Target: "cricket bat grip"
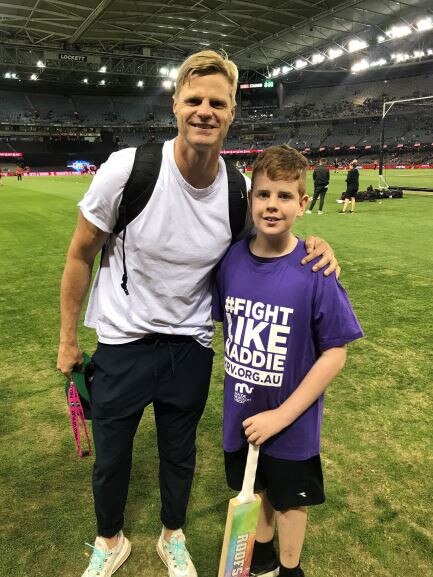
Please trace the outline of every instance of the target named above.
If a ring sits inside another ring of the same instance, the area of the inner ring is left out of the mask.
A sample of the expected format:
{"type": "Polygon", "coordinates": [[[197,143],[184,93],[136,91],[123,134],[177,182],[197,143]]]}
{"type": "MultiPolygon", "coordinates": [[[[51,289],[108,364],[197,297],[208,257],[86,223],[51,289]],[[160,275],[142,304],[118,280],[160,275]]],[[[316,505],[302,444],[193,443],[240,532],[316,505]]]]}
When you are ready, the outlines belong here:
{"type": "Polygon", "coordinates": [[[255,500],[254,491],[254,486],[259,453],[259,446],[249,443],[249,447],[245,470],[242,488],[240,493],[238,494],[237,498],[240,503],[247,503],[251,502],[255,500]]]}

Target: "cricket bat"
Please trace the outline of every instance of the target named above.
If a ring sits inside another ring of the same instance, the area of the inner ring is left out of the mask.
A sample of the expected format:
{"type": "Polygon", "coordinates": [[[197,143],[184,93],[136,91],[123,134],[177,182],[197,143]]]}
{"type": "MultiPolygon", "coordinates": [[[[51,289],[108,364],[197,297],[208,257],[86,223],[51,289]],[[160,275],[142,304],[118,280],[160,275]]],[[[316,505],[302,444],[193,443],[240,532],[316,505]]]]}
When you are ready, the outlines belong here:
{"type": "Polygon", "coordinates": [[[259,446],[249,444],[249,448],[242,488],[240,493],[229,501],[228,511],[219,568],[218,577],[249,577],[256,530],[260,512],[261,502],[260,496],[254,493],[254,487],[259,451],[259,446]]]}

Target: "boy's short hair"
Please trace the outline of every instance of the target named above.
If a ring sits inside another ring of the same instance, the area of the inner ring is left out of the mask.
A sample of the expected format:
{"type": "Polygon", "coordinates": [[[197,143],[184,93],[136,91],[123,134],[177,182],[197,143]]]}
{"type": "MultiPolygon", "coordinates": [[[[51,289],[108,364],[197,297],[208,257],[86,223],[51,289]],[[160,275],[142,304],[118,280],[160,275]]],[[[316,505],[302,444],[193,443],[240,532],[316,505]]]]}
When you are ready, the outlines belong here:
{"type": "Polygon", "coordinates": [[[286,145],[279,145],[269,147],[260,153],[255,160],[252,168],[251,189],[254,189],[255,178],[261,173],[265,173],[270,180],[298,181],[298,186],[300,198],[306,194],[306,180],[309,163],[305,156],[293,148],[286,145]]]}
{"type": "Polygon", "coordinates": [[[231,93],[232,105],[235,106],[236,102],[235,98],[236,94],[238,78],[238,69],[234,62],[230,60],[225,52],[218,52],[211,50],[204,50],[191,55],[184,61],[180,67],[176,81],[176,86],[173,98],[176,102],[181,89],[190,79],[193,75],[202,76],[220,73],[226,77],[231,87],[231,93]]]}

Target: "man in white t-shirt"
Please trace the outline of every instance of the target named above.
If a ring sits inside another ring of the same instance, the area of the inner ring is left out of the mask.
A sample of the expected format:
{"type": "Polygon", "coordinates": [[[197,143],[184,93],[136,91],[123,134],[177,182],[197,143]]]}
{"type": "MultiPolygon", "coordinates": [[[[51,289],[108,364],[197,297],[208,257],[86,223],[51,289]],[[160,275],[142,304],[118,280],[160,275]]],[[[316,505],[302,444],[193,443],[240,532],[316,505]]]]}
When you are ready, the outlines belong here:
{"type": "MultiPolygon", "coordinates": [[[[160,463],[161,520],[163,527],[157,546],[158,553],[168,569],[169,577],[196,577],[197,573],[186,548],[183,527],[195,466],[195,444],[196,430],[207,399],[213,358],[210,283],[211,271],[231,243],[226,166],[220,155],[223,141],[234,118],[238,74],[236,66],[224,56],[212,51],[202,51],[191,56],[181,65],[177,81],[173,108],[178,127],[178,136],[163,145],[161,170],[152,195],[146,207],[127,227],[127,234],[110,235],[117,220],[119,204],[134,161],[135,149],[126,149],[113,153],[101,167],[81,202],[78,223],[69,248],[61,289],[61,330],[57,368],[69,377],[73,367],[81,364],[83,359],[77,338],[78,319],[89,287],[94,258],[108,240],[102,263],[93,285],[84,324],[97,330],[98,346],[93,358],[92,405],[93,432],[96,456],[93,475],[93,489],[98,532],[89,565],[81,577],[110,577],[129,556],[131,546],[122,531],[132,458],[133,439],[145,407],[152,403],[155,415],[160,463]],[[128,271],[128,295],[121,287],[124,254],[128,271]]],[[[328,244],[311,236],[308,260],[323,255],[316,268],[329,264],[327,274],[339,267],[328,244]]]]}

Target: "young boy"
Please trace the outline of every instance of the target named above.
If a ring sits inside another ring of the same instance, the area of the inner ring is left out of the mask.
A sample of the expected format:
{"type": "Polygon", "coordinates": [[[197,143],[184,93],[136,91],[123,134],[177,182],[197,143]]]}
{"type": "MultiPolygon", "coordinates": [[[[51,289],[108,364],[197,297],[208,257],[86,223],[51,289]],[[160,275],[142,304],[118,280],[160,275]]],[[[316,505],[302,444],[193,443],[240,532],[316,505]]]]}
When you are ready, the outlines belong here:
{"type": "Polygon", "coordinates": [[[303,214],[308,200],[306,193],[307,159],[295,150],[284,145],[271,147],[260,154],[254,164],[249,202],[255,230],[252,236],[233,245],[222,261],[217,271],[213,307],[214,319],[224,322],[225,357],[224,428],[225,467],[228,484],[234,490],[241,490],[248,443],[261,445],[255,488],[262,496],[262,509],[257,531],[250,576],[273,577],[303,577],[300,560],[307,520],[307,506],[319,504],[325,501],[320,455],[320,434],[324,391],[345,364],[347,343],[361,337],[363,333],[345,292],[335,276],[325,277],[298,265],[305,252],[304,244],[291,231],[296,218],[303,214]],[[280,555],[278,560],[273,544],[275,524],[278,530],[280,555]]]}

